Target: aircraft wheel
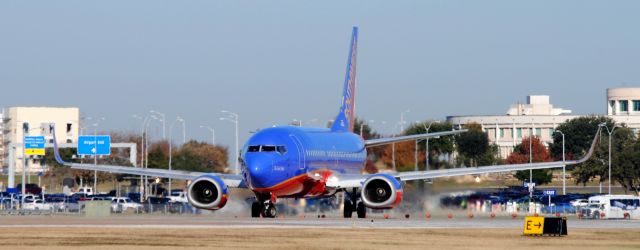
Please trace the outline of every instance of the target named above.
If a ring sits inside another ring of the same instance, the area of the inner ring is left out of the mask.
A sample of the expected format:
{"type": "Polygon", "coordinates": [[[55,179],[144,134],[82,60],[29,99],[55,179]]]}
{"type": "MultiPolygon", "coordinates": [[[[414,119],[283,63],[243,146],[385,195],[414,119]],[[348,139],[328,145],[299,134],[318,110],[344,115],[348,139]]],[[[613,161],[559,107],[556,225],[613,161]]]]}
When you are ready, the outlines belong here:
{"type": "Polygon", "coordinates": [[[357,205],[357,212],[358,218],[366,218],[366,208],[363,202],[358,202],[357,205]]]}
{"type": "Polygon", "coordinates": [[[259,218],[261,214],[261,206],[260,202],[256,202],[258,201],[252,203],[251,212],[251,217],[254,218],[259,218]]]}
{"type": "Polygon", "coordinates": [[[269,202],[269,203],[265,205],[263,212],[264,217],[269,218],[275,218],[277,215],[277,211],[275,206],[273,203],[269,202]]]}
{"type": "Polygon", "coordinates": [[[350,218],[352,217],[353,209],[353,203],[349,200],[345,199],[344,203],[343,216],[345,218],[350,218]]]}

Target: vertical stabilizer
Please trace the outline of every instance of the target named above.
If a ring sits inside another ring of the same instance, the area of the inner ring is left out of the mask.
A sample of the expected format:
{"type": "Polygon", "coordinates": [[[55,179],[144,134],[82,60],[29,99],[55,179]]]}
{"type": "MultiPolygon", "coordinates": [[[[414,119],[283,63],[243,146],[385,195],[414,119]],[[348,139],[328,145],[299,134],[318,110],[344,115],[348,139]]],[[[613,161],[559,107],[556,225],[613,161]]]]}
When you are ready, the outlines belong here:
{"type": "Polygon", "coordinates": [[[337,116],[331,128],[332,131],[339,132],[352,132],[355,116],[355,95],[356,73],[357,51],[357,39],[358,29],[357,27],[353,27],[346,72],[343,94],[342,105],[340,109],[340,112],[337,116]]]}

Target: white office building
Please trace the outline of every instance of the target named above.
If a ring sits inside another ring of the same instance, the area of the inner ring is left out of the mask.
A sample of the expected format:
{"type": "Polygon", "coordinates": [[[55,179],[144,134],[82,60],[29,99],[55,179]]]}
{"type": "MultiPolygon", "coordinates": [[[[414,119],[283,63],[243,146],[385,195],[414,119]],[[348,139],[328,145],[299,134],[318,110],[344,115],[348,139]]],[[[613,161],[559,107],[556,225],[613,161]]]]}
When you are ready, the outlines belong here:
{"type": "MultiPolygon", "coordinates": [[[[79,131],[78,127],[79,121],[79,108],[75,107],[60,108],[56,107],[11,107],[4,111],[1,127],[3,127],[2,134],[3,147],[2,160],[3,172],[7,174],[7,168],[10,163],[14,163],[16,167],[16,173],[21,173],[24,169],[24,151],[22,147],[24,136],[44,136],[47,143],[53,143],[53,135],[49,128],[49,124],[55,123],[55,131],[58,143],[76,143],[79,131]]],[[[37,156],[27,156],[27,163],[27,172],[35,173],[43,171],[45,167],[37,156]]]]}
{"type": "MultiPolygon", "coordinates": [[[[494,143],[499,146],[500,157],[505,158],[512,152],[514,147],[521,142],[523,138],[529,137],[531,133],[540,138],[546,144],[553,142],[552,135],[557,125],[569,120],[583,115],[572,115],[571,110],[567,110],[560,108],[555,108],[550,102],[549,96],[541,95],[532,95],[527,97],[527,104],[513,104],[507,111],[505,115],[453,116],[447,117],[447,120],[453,124],[462,125],[473,123],[477,123],[481,125],[483,130],[488,133],[490,143],[494,143]]],[[[616,123],[624,123],[629,127],[637,134],[640,123],[640,88],[611,88],[607,90],[607,116],[611,117],[616,123]]]]}

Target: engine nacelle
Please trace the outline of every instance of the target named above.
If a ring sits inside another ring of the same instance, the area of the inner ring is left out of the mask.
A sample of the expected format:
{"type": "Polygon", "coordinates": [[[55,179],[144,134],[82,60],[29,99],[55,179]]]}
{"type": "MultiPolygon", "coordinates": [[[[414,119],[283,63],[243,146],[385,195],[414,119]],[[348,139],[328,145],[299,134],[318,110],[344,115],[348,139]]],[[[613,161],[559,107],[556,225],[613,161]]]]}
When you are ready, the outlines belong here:
{"type": "Polygon", "coordinates": [[[370,177],[362,184],[361,197],[366,207],[381,209],[393,208],[401,202],[403,194],[402,184],[393,177],[385,174],[377,174],[370,177]]]}
{"type": "Polygon", "coordinates": [[[203,175],[193,180],[189,186],[187,192],[187,199],[192,206],[202,209],[215,210],[219,209],[225,206],[228,198],[228,189],[226,185],[218,176],[212,175],[203,175]]]}

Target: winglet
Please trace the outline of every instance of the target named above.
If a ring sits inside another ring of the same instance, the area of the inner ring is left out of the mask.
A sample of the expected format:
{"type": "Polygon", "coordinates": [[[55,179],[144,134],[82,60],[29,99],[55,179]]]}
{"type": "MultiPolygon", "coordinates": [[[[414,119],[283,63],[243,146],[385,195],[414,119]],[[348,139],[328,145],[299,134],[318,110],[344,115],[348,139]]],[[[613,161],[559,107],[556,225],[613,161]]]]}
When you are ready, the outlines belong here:
{"type": "Polygon", "coordinates": [[[57,142],[55,130],[55,125],[56,124],[52,123],[50,125],[50,132],[51,130],[53,135],[54,157],[55,159],[58,163],[63,165],[67,165],[67,163],[61,159],[59,152],[59,148],[57,142]]]}
{"type": "Polygon", "coordinates": [[[598,129],[595,135],[595,137],[593,141],[589,150],[585,156],[578,160],[570,163],[571,165],[576,164],[584,163],[585,162],[591,157],[595,150],[595,148],[600,137],[600,134],[602,130],[602,126],[598,126],[598,129]]]}
{"type": "Polygon", "coordinates": [[[341,132],[353,131],[355,112],[355,95],[356,73],[357,51],[357,41],[358,27],[353,27],[352,35],[348,59],[344,85],[342,105],[340,111],[335,120],[330,131],[341,132]]]}

